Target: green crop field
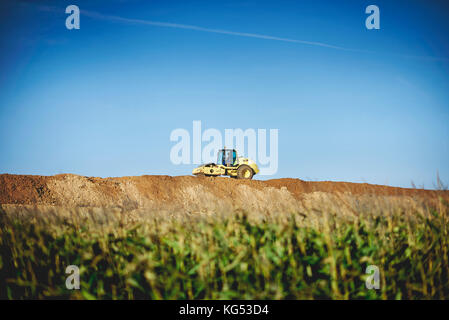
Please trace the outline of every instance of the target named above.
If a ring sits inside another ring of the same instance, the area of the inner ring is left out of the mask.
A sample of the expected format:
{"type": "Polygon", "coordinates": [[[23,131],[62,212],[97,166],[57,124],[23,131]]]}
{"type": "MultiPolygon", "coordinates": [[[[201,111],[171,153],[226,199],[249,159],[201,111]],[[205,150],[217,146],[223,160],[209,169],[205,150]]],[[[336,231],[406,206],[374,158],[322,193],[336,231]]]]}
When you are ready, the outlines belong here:
{"type": "Polygon", "coordinates": [[[0,223],[0,299],[48,299],[52,298],[75,299],[449,299],[448,222],[448,205],[442,202],[438,208],[429,210],[426,215],[409,212],[339,217],[329,213],[322,213],[312,222],[307,215],[291,214],[271,216],[234,212],[224,216],[154,216],[132,222],[84,217],[73,219],[51,217],[39,218],[10,217],[3,213],[0,223]],[[68,276],[65,272],[68,265],[77,265],[80,270],[80,290],[67,290],[65,283],[68,276]],[[366,288],[366,267],[373,264],[379,268],[380,289],[366,288]]]}

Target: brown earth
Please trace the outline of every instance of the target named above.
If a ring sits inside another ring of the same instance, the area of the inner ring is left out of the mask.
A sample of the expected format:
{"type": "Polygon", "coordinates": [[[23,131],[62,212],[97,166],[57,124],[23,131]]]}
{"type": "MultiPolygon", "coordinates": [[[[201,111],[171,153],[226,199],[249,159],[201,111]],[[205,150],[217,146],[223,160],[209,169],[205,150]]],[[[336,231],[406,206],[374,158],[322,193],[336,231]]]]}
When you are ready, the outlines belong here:
{"type": "Polygon", "coordinates": [[[139,210],[165,212],[181,211],[189,213],[205,213],[210,214],[240,209],[271,214],[281,212],[306,212],[312,210],[326,210],[337,213],[358,213],[369,211],[397,210],[402,211],[424,211],[430,206],[437,206],[440,198],[449,199],[449,191],[443,191],[401,188],[361,183],[333,182],[313,182],[290,178],[261,181],[256,180],[248,181],[220,177],[216,178],[185,176],[146,176],[106,178],[87,177],[69,174],[50,176],[20,175],[1,174],[0,179],[0,204],[5,211],[15,210],[22,207],[46,208],[51,207],[78,208],[116,208],[122,211],[134,211],[139,210]]]}

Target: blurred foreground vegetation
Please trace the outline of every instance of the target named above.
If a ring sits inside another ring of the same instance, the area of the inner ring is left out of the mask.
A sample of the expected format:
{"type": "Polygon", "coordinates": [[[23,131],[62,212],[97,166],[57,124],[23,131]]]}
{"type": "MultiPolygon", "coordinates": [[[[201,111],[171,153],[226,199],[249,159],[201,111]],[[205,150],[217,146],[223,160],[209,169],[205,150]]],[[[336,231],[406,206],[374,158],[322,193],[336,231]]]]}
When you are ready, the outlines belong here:
{"type": "Polygon", "coordinates": [[[448,224],[448,205],[442,202],[438,208],[428,210],[428,214],[387,212],[383,215],[340,217],[330,214],[323,214],[312,223],[306,214],[287,214],[274,217],[237,212],[220,217],[208,216],[163,217],[157,216],[128,223],[118,220],[104,222],[90,217],[75,219],[44,219],[12,217],[0,212],[0,299],[7,299],[231,299],[449,299],[448,224]],[[81,290],[68,290],[65,285],[67,275],[64,271],[68,265],[76,265],[80,267],[81,290]],[[380,269],[380,290],[366,289],[366,267],[374,264],[380,269]]]}

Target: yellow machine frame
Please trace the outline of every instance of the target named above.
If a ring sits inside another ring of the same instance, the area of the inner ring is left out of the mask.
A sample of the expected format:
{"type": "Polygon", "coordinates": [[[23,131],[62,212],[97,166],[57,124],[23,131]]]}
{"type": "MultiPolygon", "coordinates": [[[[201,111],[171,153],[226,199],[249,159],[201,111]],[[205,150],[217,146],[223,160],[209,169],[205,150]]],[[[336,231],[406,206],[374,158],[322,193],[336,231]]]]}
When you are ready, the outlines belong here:
{"type": "Polygon", "coordinates": [[[239,157],[235,149],[219,149],[219,155],[228,151],[235,152],[236,157],[234,163],[230,166],[219,164],[211,163],[199,166],[192,171],[192,174],[199,176],[217,176],[226,175],[234,178],[245,179],[251,179],[255,174],[259,173],[259,169],[256,163],[252,160],[247,158],[239,157]]]}

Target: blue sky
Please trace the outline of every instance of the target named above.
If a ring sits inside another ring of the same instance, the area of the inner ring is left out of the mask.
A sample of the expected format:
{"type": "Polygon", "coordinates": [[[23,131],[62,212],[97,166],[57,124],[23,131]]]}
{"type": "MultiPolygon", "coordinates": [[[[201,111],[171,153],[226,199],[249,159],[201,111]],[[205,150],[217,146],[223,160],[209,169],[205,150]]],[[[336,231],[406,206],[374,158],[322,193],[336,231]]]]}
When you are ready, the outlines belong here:
{"type": "Polygon", "coordinates": [[[194,165],[172,165],[169,156],[174,143],[169,139],[172,130],[182,127],[192,132],[192,120],[201,120],[203,129],[250,128],[279,129],[279,168],[276,175],[257,179],[289,177],[304,179],[362,182],[409,187],[412,180],[417,186],[434,187],[437,170],[443,182],[449,182],[449,12],[444,1],[112,1],[1,1],[0,9],[0,173],[51,175],[61,173],[72,173],[89,176],[115,176],[153,174],[189,175],[194,165]],[[349,50],[298,43],[131,22],[125,19],[170,23],[328,44],[349,50]],[[65,7],[75,3],[81,10],[81,29],[67,31],[65,7]],[[367,30],[365,8],[374,3],[380,8],[380,30],[367,30]]]}

